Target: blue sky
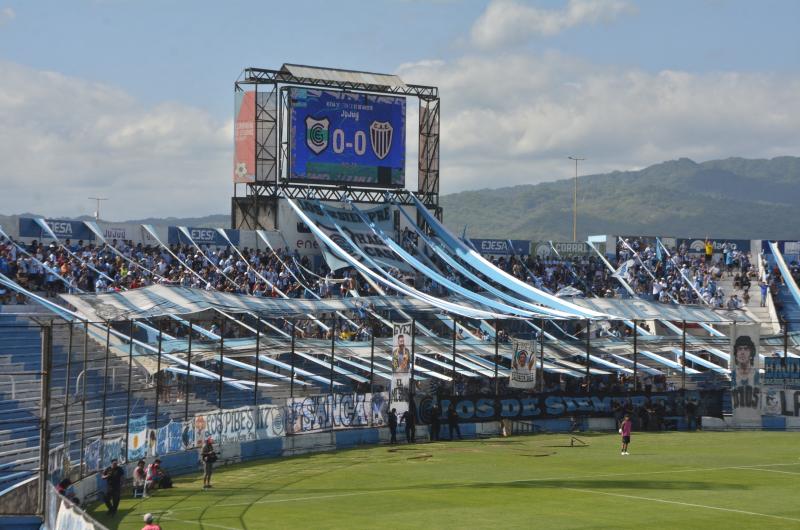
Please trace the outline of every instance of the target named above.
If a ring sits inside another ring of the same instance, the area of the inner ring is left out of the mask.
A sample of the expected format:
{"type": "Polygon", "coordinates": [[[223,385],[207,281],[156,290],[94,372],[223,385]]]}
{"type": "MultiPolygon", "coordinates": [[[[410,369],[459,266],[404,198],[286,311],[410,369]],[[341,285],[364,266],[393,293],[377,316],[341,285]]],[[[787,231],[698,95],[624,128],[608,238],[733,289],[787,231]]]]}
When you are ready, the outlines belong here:
{"type": "Polygon", "coordinates": [[[277,67],[286,62],[399,73],[406,81],[441,86],[443,192],[569,177],[566,153],[587,155],[586,172],[636,168],[681,156],[703,159],[731,156],[762,157],[798,154],[800,40],[797,36],[800,2],[576,0],[536,2],[489,1],[254,2],[14,1],[0,0],[0,181],[8,191],[0,196],[0,214],[32,210],[50,215],[75,215],[92,211],[86,195],[105,194],[117,198],[116,219],[154,215],[200,215],[227,211],[230,191],[232,84],[244,66],[277,67]],[[184,190],[187,181],[197,187],[190,195],[184,190]]]}

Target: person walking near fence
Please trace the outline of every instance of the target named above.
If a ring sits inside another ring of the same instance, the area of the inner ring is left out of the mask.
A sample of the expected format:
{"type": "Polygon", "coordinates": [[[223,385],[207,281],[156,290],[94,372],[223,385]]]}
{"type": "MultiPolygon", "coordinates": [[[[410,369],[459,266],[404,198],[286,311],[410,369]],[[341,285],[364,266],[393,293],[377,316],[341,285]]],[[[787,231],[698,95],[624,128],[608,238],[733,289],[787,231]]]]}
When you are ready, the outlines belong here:
{"type": "Polygon", "coordinates": [[[397,442],[396,436],[397,430],[397,426],[398,420],[395,408],[392,408],[388,415],[388,425],[390,432],[391,437],[390,440],[390,444],[396,444],[397,442]]]}
{"type": "Polygon", "coordinates": [[[435,404],[431,410],[430,435],[430,441],[437,441],[439,440],[441,416],[442,411],[438,404],[435,404]]]}
{"type": "Polygon", "coordinates": [[[401,423],[405,423],[405,434],[407,443],[415,442],[415,420],[413,411],[409,409],[403,413],[401,419],[401,423]]]}
{"type": "Polygon", "coordinates": [[[111,466],[105,469],[101,477],[106,480],[107,486],[106,494],[104,498],[104,502],[107,506],[109,515],[115,515],[119,505],[121,495],[121,491],[124,479],[124,472],[123,468],[119,467],[117,459],[111,460],[111,466]]]}
{"type": "Polygon", "coordinates": [[[213,447],[211,436],[206,441],[201,453],[204,466],[203,489],[207,489],[212,487],[211,482],[211,477],[214,463],[217,459],[217,455],[213,447]]]}
{"type": "Polygon", "coordinates": [[[462,437],[458,421],[458,415],[455,409],[455,406],[451,403],[448,408],[447,414],[449,435],[449,438],[452,442],[454,430],[457,433],[459,441],[462,437]]]}

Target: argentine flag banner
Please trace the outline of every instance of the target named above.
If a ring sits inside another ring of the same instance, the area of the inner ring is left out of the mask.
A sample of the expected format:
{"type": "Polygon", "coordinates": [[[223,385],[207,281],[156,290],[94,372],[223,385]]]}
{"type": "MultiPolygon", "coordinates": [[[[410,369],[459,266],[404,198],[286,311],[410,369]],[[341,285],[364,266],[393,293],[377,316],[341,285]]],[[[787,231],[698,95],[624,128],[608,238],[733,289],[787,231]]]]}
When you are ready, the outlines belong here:
{"type": "Polygon", "coordinates": [[[131,418],[128,435],[128,461],[136,461],[146,456],[148,443],[147,415],[135,418],[131,418]]]}

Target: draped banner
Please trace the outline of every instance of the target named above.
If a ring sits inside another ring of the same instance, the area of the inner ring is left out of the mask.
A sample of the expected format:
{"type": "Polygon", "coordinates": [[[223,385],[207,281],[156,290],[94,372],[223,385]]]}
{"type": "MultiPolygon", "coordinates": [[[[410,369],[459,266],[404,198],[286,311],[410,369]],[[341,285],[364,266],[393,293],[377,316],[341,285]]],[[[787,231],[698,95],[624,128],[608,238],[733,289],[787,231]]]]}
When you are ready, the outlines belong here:
{"type": "Polygon", "coordinates": [[[800,417],[800,390],[788,389],[784,389],[777,387],[761,387],[761,393],[762,399],[761,410],[762,414],[769,416],[777,416],[800,417]]]}
{"type": "Polygon", "coordinates": [[[301,398],[291,398],[287,400],[286,425],[286,432],[290,434],[298,434],[316,432],[335,429],[342,429],[373,426],[378,427],[385,425],[387,420],[387,412],[389,397],[388,393],[361,394],[355,393],[333,394],[314,395],[301,398]]]}
{"type": "Polygon", "coordinates": [[[104,439],[101,446],[100,469],[104,469],[110,466],[112,460],[117,459],[120,463],[124,463],[126,461],[123,453],[124,441],[124,437],[116,437],[118,438],[104,439]]]}
{"type": "Polygon", "coordinates": [[[761,413],[760,409],[761,393],[759,378],[759,355],[760,325],[747,325],[737,324],[732,326],[731,341],[731,358],[730,362],[731,372],[733,411],[733,420],[736,425],[761,425],[761,413]]]}
{"type": "MultiPolygon", "coordinates": [[[[49,219],[44,220],[57,237],[62,240],[70,239],[72,244],[80,240],[89,241],[95,241],[95,234],[81,221],[49,219]]],[[[30,237],[40,239],[49,237],[39,224],[35,222],[35,218],[19,217],[19,233],[20,237],[30,237]]]]}
{"type": "Polygon", "coordinates": [[[128,461],[136,461],[145,457],[147,453],[148,439],[147,416],[145,415],[130,419],[128,437],[128,461]]]}
{"type": "Polygon", "coordinates": [[[763,385],[761,389],[761,413],[769,416],[779,416],[796,417],[800,416],[800,358],[766,357],[764,361],[765,374],[762,380],[763,385]]]}
{"type": "Polygon", "coordinates": [[[412,354],[410,347],[411,343],[412,322],[407,323],[393,324],[392,356],[392,375],[390,408],[396,409],[398,415],[408,410],[408,403],[410,395],[410,383],[411,367],[413,363],[412,354]]]}
{"type": "Polygon", "coordinates": [[[256,434],[258,439],[282,437],[286,434],[286,420],[283,408],[270,405],[263,405],[258,407],[255,413],[256,427],[256,434]]]}
{"type": "Polygon", "coordinates": [[[278,407],[271,405],[263,405],[258,407],[247,406],[234,409],[217,411],[196,415],[194,419],[194,442],[197,447],[201,446],[207,437],[211,437],[215,443],[221,443],[240,442],[254,440],[260,437],[271,437],[284,436],[284,422],[283,415],[278,407]]]}
{"type": "Polygon", "coordinates": [[[475,249],[482,255],[497,255],[508,256],[512,255],[523,256],[530,254],[530,241],[524,240],[488,239],[473,239],[469,241],[475,249]]]}
{"type": "Polygon", "coordinates": [[[87,472],[95,471],[100,469],[101,451],[102,443],[102,439],[97,439],[85,446],[84,453],[84,462],[87,472]]]}
{"type": "Polygon", "coordinates": [[[513,348],[514,351],[511,366],[510,380],[508,386],[512,388],[518,388],[531,389],[535,387],[536,383],[535,348],[535,341],[513,339],[513,348]]]}
{"type": "Polygon", "coordinates": [[[63,445],[60,445],[49,451],[48,466],[48,473],[50,477],[50,481],[54,484],[58,483],[64,475],[65,476],[69,471],[68,467],[69,461],[65,457],[65,450],[63,445]]]}
{"type": "MultiPolygon", "coordinates": [[[[683,393],[679,391],[629,394],[597,392],[588,394],[552,393],[536,393],[523,396],[501,395],[496,398],[483,395],[473,395],[449,397],[442,397],[438,400],[442,413],[441,422],[446,421],[445,415],[450,403],[454,405],[459,421],[464,423],[497,421],[501,419],[524,420],[578,417],[613,417],[627,412],[639,416],[642,410],[665,417],[681,417],[686,414],[685,405],[691,402],[697,416],[707,416],[722,417],[723,390],[704,391],[694,390],[683,393]]],[[[416,398],[418,421],[425,424],[430,423],[433,406],[438,401],[434,395],[416,398]]]]}
{"type": "MultiPolygon", "coordinates": [[[[326,204],[323,211],[318,202],[302,200],[297,200],[297,204],[314,223],[343,250],[359,261],[363,261],[363,257],[358,254],[344,239],[338,231],[336,226],[340,227],[361,250],[381,265],[387,268],[395,268],[405,272],[413,273],[414,269],[391,250],[369,227],[364,224],[358,214],[348,209],[337,208],[326,204]],[[335,224],[331,225],[331,219],[335,224]]],[[[395,234],[392,206],[385,205],[361,211],[366,217],[386,234],[395,234]]],[[[328,265],[333,270],[349,267],[347,263],[334,255],[322,241],[318,241],[319,246],[328,265]]]]}
{"type": "Polygon", "coordinates": [[[766,357],[764,360],[764,368],[765,372],[763,380],[763,384],[768,385],[774,385],[787,386],[793,388],[800,388],[800,358],[766,357]]]}

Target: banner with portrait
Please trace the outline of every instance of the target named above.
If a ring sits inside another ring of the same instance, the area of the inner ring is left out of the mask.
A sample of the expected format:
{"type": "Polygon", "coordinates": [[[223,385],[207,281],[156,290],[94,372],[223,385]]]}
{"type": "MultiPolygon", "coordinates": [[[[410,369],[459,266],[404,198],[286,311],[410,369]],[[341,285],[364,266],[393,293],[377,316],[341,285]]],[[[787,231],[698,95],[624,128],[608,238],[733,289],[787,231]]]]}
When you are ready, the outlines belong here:
{"type": "Polygon", "coordinates": [[[522,340],[514,339],[512,344],[514,352],[511,364],[511,370],[509,384],[508,386],[512,388],[533,389],[536,384],[536,369],[535,342],[530,340],[522,340]]]}
{"type": "Polygon", "coordinates": [[[411,369],[413,364],[411,345],[412,322],[393,324],[393,334],[391,358],[392,362],[392,375],[390,408],[396,408],[398,416],[408,410],[408,405],[410,394],[411,369]]]}
{"type": "Polygon", "coordinates": [[[760,324],[735,324],[730,335],[731,345],[731,358],[730,362],[732,390],[733,420],[736,425],[761,425],[761,412],[760,408],[761,392],[759,377],[759,370],[760,366],[759,357],[760,324]]]}

